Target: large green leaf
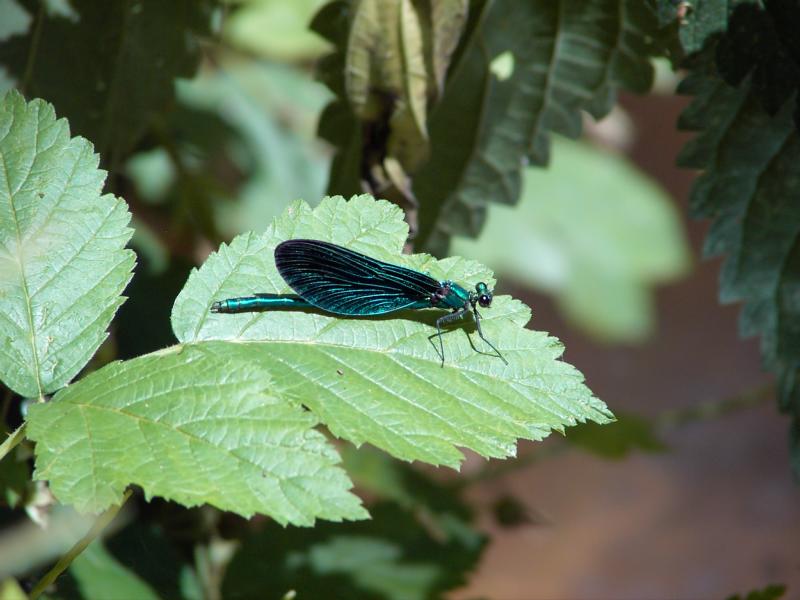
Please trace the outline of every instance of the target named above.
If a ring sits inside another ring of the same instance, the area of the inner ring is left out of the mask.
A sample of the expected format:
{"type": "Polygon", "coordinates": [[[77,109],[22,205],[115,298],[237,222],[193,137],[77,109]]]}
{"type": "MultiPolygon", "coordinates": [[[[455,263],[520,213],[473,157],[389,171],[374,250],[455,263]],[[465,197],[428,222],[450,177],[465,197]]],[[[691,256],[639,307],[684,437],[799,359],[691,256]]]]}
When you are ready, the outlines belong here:
{"type": "MultiPolygon", "coordinates": [[[[681,117],[680,127],[700,132],[684,149],[679,159],[682,166],[704,170],[692,189],[691,204],[696,216],[715,219],[706,240],[706,252],[711,255],[726,254],[720,279],[720,299],[725,302],[744,301],[739,327],[743,335],[761,334],[764,363],[778,374],[781,384],[780,402],[783,409],[793,415],[794,440],[800,439],[800,296],[800,174],[800,137],[792,122],[792,103],[787,101],[777,115],[771,116],[763,109],[750,78],[737,88],[727,85],[717,74],[711,50],[702,54],[679,90],[696,97],[681,117]]],[[[800,474],[800,449],[795,449],[794,467],[800,474]]]]}
{"type": "Polygon", "coordinates": [[[544,333],[523,329],[530,317],[529,309],[509,296],[496,296],[492,307],[484,311],[483,328],[509,361],[507,366],[497,357],[478,352],[480,340],[471,340],[463,328],[445,335],[446,364],[444,369],[429,339],[440,311],[420,311],[374,319],[344,319],[314,312],[282,311],[230,315],[209,313],[212,301],[256,292],[285,293],[290,291],[274,267],[273,250],[280,241],[294,237],[322,239],[472,287],[479,281],[494,282],[491,273],[478,263],[453,258],[438,262],[425,255],[403,256],[399,254],[408,233],[399,208],[364,195],[346,202],[342,197],[325,199],[315,210],[298,201],[261,234],[245,234],[222,246],[189,280],[176,301],[172,316],[173,330],[180,341],[225,340],[250,349],[251,357],[271,373],[275,393],[308,406],[333,433],[358,445],[367,441],[400,458],[456,466],[463,458],[456,446],[468,447],[487,457],[504,457],[514,455],[516,438],[543,439],[550,431],[588,419],[603,423],[613,418],[607,408],[584,386],[582,374],[560,359],[564,346],[544,333]]]}
{"type": "Polygon", "coordinates": [[[343,470],[335,466],[340,458],[321,433],[312,430],[317,421],[309,412],[275,397],[269,373],[259,361],[252,361],[252,350],[244,345],[217,342],[175,347],[125,362],[112,363],[58,393],[51,402],[32,406],[28,418],[28,436],[36,442],[36,478],[49,480],[52,491],[63,502],[72,504],[82,511],[98,511],[118,501],[127,485],[140,485],[148,496],[157,495],[190,506],[206,503],[247,516],[263,512],[281,523],[312,525],[316,517],[334,520],[363,518],[367,514],[348,490],[351,485],[343,470]]]}
{"type": "Polygon", "coordinates": [[[554,160],[548,169],[529,168],[524,171],[522,202],[518,207],[499,206],[492,209],[480,239],[457,238],[453,244],[453,253],[484,261],[502,274],[555,295],[562,309],[574,322],[596,336],[611,341],[638,341],[653,331],[654,320],[650,287],[678,276],[687,270],[689,254],[679,220],[671,201],[664,191],[620,156],[583,144],[556,137],[554,160]]]}
{"type": "Polygon", "coordinates": [[[26,35],[14,36],[0,43],[0,65],[4,65],[28,94],[46,99],[55,105],[60,115],[67,117],[74,131],[92,141],[105,162],[113,166],[142,136],[154,116],[172,101],[174,78],[192,76],[199,56],[196,36],[208,31],[211,0],[177,0],[166,2],[155,0],[96,2],[92,0],[72,0],[68,14],[39,11],[39,1],[25,0],[23,4],[31,15],[39,15],[43,22],[34,24],[26,35]]]}
{"type": "Polygon", "coordinates": [[[642,93],[651,87],[652,68],[648,60],[648,41],[658,28],[654,15],[641,0],[534,0],[522,3],[511,0],[487,2],[481,12],[474,17],[471,37],[448,81],[443,100],[432,115],[429,126],[433,155],[414,177],[414,190],[420,202],[420,230],[416,246],[444,255],[451,235],[477,236],[484,222],[488,202],[512,204],[519,198],[521,171],[527,157],[540,166],[547,163],[549,153],[548,134],[555,131],[575,138],[580,131],[582,108],[599,117],[610,109],[616,89],[621,87],[642,93]],[[501,57],[512,59],[513,70],[501,79],[492,72],[492,62],[501,57]]]}
{"type": "Polygon", "coordinates": [[[98,168],[98,157],[85,139],[72,137],[66,120],[57,120],[52,106],[38,99],[28,103],[15,91],[0,98],[0,379],[19,394],[30,397],[43,396],[65,385],[81,370],[108,334],[105,330],[123,299],[120,295],[130,278],[135,255],[124,247],[132,233],[128,226],[130,217],[123,199],[101,194],[106,174],[98,168]]]}

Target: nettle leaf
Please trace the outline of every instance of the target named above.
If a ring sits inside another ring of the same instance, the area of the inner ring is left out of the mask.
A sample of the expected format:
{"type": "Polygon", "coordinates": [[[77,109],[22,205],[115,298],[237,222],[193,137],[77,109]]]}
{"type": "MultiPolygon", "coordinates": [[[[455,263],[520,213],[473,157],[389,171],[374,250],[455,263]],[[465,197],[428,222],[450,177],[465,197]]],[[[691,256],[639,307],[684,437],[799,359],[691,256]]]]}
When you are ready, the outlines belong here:
{"type": "Polygon", "coordinates": [[[599,338],[610,341],[640,341],[652,332],[655,322],[651,286],[681,276],[689,265],[689,252],[677,213],[668,195],[655,183],[621,157],[602,149],[557,137],[554,141],[554,160],[548,169],[530,167],[524,170],[522,200],[518,207],[495,206],[479,239],[455,238],[452,252],[470,258],[480,258],[501,273],[529,286],[552,293],[566,315],[577,325],[599,338]]]}
{"type": "Polygon", "coordinates": [[[127,226],[131,218],[123,199],[101,194],[106,173],[98,169],[98,158],[89,142],[79,137],[71,138],[68,122],[57,120],[52,106],[38,99],[27,104],[20,94],[12,90],[0,99],[0,379],[17,393],[29,397],[41,397],[65,385],[82,369],[106,337],[106,329],[124,298],[120,295],[130,279],[136,255],[124,248],[132,232],[127,226]]]}
{"type": "MultiPolygon", "coordinates": [[[[700,133],[684,147],[679,160],[681,166],[705,170],[692,188],[691,205],[695,216],[714,219],[704,246],[708,255],[727,254],[720,277],[720,297],[723,302],[744,301],[739,327],[743,335],[761,334],[764,363],[779,375],[781,407],[794,416],[795,437],[800,431],[800,325],[800,216],[798,200],[800,196],[800,137],[792,122],[792,102],[787,102],[774,117],[764,110],[749,78],[737,88],[730,87],[716,73],[712,48],[700,56],[691,73],[680,87],[680,92],[696,96],[681,117],[679,127],[700,133]]],[[[800,446],[795,451],[795,467],[800,474],[800,446]]]]}
{"type": "Polygon", "coordinates": [[[56,106],[60,114],[68,118],[74,131],[92,141],[104,160],[113,166],[141,138],[154,114],[163,110],[173,99],[174,78],[192,76],[199,58],[197,36],[208,32],[211,0],[140,0],[136,2],[95,2],[91,0],[72,0],[68,13],[49,14],[39,10],[39,1],[25,0],[23,4],[31,15],[41,14],[42,22],[34,24],[26,34],[11,37],[0,43],[0,60],[31,95],[44,98],[56,106]]]}
{"type": "Polygon", "coordinates": [[[472,19],[471,36],[449,78],[441,104],[431,116],[429,126],[432,149],[431,159],[414,175],[414,191],[420,202],[420,232],[415,242],[419,248],[446,255],[450,235],[477,236],[484,223],[488,201],[513,205],[519,199],[521,171],[527,159],[545,166],[549,156],[548,133],[557,132],[574,138],[581,132],[581,110],[587,110],[597,117],[608,113],[618,87],[644,93],[651,85],[653,73],[648,57],[650,40],[655,37],[659,25],[649,6],[639,0],[592,0],[588,2],[541,0],[520,3],[510,0],[487,1],[472,19]],[[505,60],[506,70],[497,70],[497,60],[505,60]]]}
{"type": "Polygon", "coordinates": [[[262,234],[243,234],[211,256],[198,271],[193,272],[175,303],[172,316],[173,330],[180,341],[225,340],[249,348],[250,355],[271,373],[275,393],[305,405],[336,435],[359,445],[366,441],[400,458],[456,467],[463,458],[456,446],[467,447],[489,458],[514,455],[516,438],[542,440],[550,431],[588,419],[603,423],[614,419],[607,407],[584,386],[582,374],[560,359],[564,347],[548,334],[523,329],[530,317],[529,308],[508,296],[497,296],[482,321],[486,335],[494,340],[510,363],[506,365],[497,357],[479,353],[481,340],[468,337],[469,324],[445,335],[446,363],[444,369],[429,338],[435,331],[434,322],[442,311],[413,311],[381,318],[340,318],[314,311],[273,311],[238,314],[211,314],[210,307],[215,300],[255,293],[290,293],[274,266],[273,251],[278,242],[291,238],[314,238],[333,242],[387,261],[428,272],[435,277],[457,281],[469,287],[482,280],[493,286],[493,275],[478,263],[456,258],[437,261],[426,255],[400,255],[408,231],[399,207],[362,195],[347,201],[340,197],[325,199],[314,211],[303,202],[295,203],[262,234]]]}
{"type": "Polygon", "coordinates": [[[252,349],[242,344],[211,343],[175,347],[125,362],[112,363],[58,393],[51,402],[31,407],[27,426],[28,436],[36,442],[36,479],[49,480],[51,488],[60,501],[75,505],[80,511],[98,511],[119,501],[129,483],[141,486],[149,498],[156,495],[190,506],[205,503],[246,516],[263,512],[283,524],[312,525],[316,517],[333,520],[365,518],[366,513],[355,496],[348,491],[352,484],[338,464],[339,456],[321,433],[313,430],[317,420],[311,413],[275,397],[269,372],[260,361],[252,360],[252,349]]]}

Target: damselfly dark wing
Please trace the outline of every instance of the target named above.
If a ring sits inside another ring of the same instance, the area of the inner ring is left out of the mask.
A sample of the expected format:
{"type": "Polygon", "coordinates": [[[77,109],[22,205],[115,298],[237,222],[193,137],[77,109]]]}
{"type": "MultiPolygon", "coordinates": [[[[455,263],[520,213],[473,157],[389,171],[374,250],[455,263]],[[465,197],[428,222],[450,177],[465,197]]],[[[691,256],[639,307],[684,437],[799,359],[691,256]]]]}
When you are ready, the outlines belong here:
{"type": "Polygon", "coordinates": [[[279,272],[288,285],[302,298],[314,306],[334,314],[365,316],[383,314],[408,308],[422,308],[429,304],[430,297],[441,285],[436,279],[414,270],[383,262],[334,244],[317,240],[298,239],[281,242],[275,249],[275,261],[279,272]]]}

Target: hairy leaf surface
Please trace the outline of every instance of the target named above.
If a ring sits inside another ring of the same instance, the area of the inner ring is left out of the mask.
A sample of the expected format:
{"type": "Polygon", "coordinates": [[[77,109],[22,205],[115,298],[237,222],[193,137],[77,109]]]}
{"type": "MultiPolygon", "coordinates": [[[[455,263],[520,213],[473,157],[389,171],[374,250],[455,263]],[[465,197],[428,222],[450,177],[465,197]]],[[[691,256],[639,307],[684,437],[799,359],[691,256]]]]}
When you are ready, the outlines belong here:
{"type": "Polygon", "coordinates": [[[530,310],[512,297],[496,296],[492,307],[483,311],[483,329],[510,362],[506,366],[498,357],[476,352],[485,350],[477,336],[469,337],[470,323],[444,335],[446,362],[444,369],[429,338],[435,331],[433,324],[442,310],[413,311],[379,318],[343,319],[313,311],[274,311],[228,315],[209,313],[211,302],[240,294],[291,292],[274,267],[273,250],[280,241],[295,237],[315,238],[340,244],[383,260],[429,272],[433,277],[454,280],[472,288],[479,280],[494,284],[493,275],[477,263],[455,258],[437,262],[427,255],[403,256],[399,253],[408,232],[399,208],[364,195],[346,202],[341,198],[325,199],[314,211],[303,202],[295,203],[262,234],[246,233],[223,247],[192,275],[176,301],[172,317],[173,329],[180,341],[225,340],[251,349],[252,357],[270,371],[276,393],[308,406],[333,433],[358,445],[366,441],[398,457],[457,467],[463,457],[456,447],[462,445],[491,458],[514,455],[516,438],[543,439],[550,431],[588,419],[603,423],[613,418],[604,404],[592,396],[579,372],[560,359],[564,346],[544,333],[523,329],[530,317],[530,310]]]}
{"type": "Polygon", "coordinates": [[[128,361],[110,364],[58,393],[51,402],[30,407],[27,433],[36,443],[36,479],[49,480],[51,489],[61,502],[73,504],[81,511],[98,511],[117,502],[129,484],[141,485],[148,497],[157,495],[190,506],[206,503],[248,517],[256,513],[267,514],[282,524],[312,525],[316,517],[334,520],[363,518],[366,514],[358,499],[348,491],[351,485],[343,470],[336,466],[340,458],[321,433],[312,430],[317,421],[308,411],[274,397],[269,373],[247,346],[217,342],[176,347],[128,361]]]}
{"type": "Polygon", "coordinates": [[[98,168],[98,157],[84,138],[71,138],[67,121],[57,120],[52,106],[38,99],[28,103],[15,90],[0,98],[0,378],[17,393],[30,397],[43,396],[67,384],[80,371],[107,336],[106,329],[122,300],[121,294],[130,277],[135,258],[132,251],[123,249],[132,233],[127,225],[131,218],[123,199],[101,194],[106,174],[98,168]]]}

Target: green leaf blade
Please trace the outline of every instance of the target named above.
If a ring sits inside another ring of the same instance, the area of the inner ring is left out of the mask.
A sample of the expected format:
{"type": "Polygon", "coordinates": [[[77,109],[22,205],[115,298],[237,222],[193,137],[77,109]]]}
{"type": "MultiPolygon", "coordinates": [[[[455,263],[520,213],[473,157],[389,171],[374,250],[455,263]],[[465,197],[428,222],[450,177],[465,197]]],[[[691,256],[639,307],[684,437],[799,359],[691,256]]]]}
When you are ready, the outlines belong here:
{"type": "Polygon", "coordinates": [[[450,77],[442,102],[430,118],[432,157],[415,176],[414,190],[421,204],[419,247],[439,255],[445,255],[451,235],[475,237],[481,230],[489,201],[513,205],[519,197],[521,170],[527,159],[538,165],[546,165],[549,159],[549,134],[554,132],[577,138],[581,130],[581,109],[588,110],[597,117],[607,114],[618,88],[645,93],[652,83],[653,72],[648,57],[648,40],[656,35],[657,23],[649,8],[637,0],[599,0],[581,3],[545,0],[521,3],[503,0],[487,3],[473,21],[472,36],[450,77]],[[514,66],[503,79],[492,73],[493,61],[510,53],[514,66]],[[451,192],[443,197],[443,189],[451,192]]]}
{"type": "Polygon", "coordinates": [[[118,501],[127,484],[141,485],[148,497],[156,495],[190,506],[207,503],[248,517],[257,512],[267,514],[284,524],[312,525],[316,517],[334,520],[363,518],[367,514],[348,490],[351,484],[342,470],[335,466],[340,458],[320,433],[313,430],[316,420],[310,414],[271,395],[269,375],[257,362],[249,361],[249,350],[238,344],[212,343],[177,347],[122,363],[111,364],[57,394],[52,402],[32,407],[28,423],[29,436],[37,442],[37,479],[48,479],[56,496],[83,511],[97,511],[118,501]]]}
{"type": "MultiPolygon", "coordinates": [[[[693,187],[690,200],[694,215],[714,219],[704,245],[706,254],[726,254],[720,277],[720,301],[744,303],[740,317],[741,335],[760,335],[764,364],[779,377],[779,406],[792,416],[793,435],[796,439],[800,413],[798,374],[800,370],[800,333],[794,324],[800,321],[800,306],[796,273],[800,259],[800,215],[796,203],[800,188],[796,165],[800,163],[800,135],[793,124],[792,103],[788,102],[774,115],[768,114],[761,105],[755,80],[750,76],[736,88],[728,86],[717,73],[713,46],[694,58],[692,71],[679,90],[696,96],[679,123],[685,129],[698,131],[698,135],[688,144],[680,158],[681,165],[705,170],[693,187]]],[[[800,452],[793,446],[793,469],[798,470],[800,452]]]]}
{"type": "Polygon", "coordinates": [[[346,202],[342,198],[325,199],[315,211],[297,204],[262,235],[244,234],[209,258],[201,269],[193,273],[175,303],[172,326],[180,341],[231,340],[250,347],[252,357],[270,371],[276,392],[310,408],[333,433],[358,445],[367,441],[402,459],[457,466],[463,458],[457,447],[468,447],[488,457],[513,456],[516,438],[542,439],[551,431],[587,419],[608,423],[613,417],[604,404],[591,395],[578,371],[559,359],[564,347],[546,334],[522,329],[530,317],[529,309],[514,299],[499,296],[483,314],[482,324],[486,335],[497,343],[510,364],[505,366],[497,357],[485,355],[476,335],[472,341],[461,327],[445,334],[445,369],[429,338],[436,331],[433,324],[440,311],[420,311],[390,315],[381,319],[343,319],[312,311],[272,311],[231,315],[210,314],[211,302],[226,297],[256,293],[291,293],[275,269],[272,252],[279,241],[293,237],[324,239],[388,261],[429,272],[432,276],[474,286],[478,280],[493,284],[491,273],[477,263],[456,259],[437,262],[425,255],[403,256],[398,253],[407,232],[400,210],[392,205],[362,197],[346,202]]]}
{"type": "MultiPolygon", "coordinates": [[[[69,119],[72,129],[92,142],[105,163],[115,167],[143,136],[155,115],[165,110],[172,101],[175,78],[193,76],[200,55],[198,37],[208,33],[212,3],[208,0],[178,0],[166,3],[156,0],[143,0],[139,2],[105,2],[98,4],[90,0],[72,0],[62,12],[41,10],[37,21],[27,33],[0,40],[0,61],[18,81],[25,80],[25,92],[53,103],[61,115],[69,119]],[[64,70],[64,64],[80,65],[80,68],[64,70]]],[[[25,2],[32,15],[38,10],[36,2],[25,2]]]]}
{"type": "Polygon", "coordinates": [[[133,231],[128,226],[130,215],[123,199],[101,194],[105,173],[97,169],[98,159],[87,140],[70,137],[67,122],[57,121],[52,107],[39,100],[28,103],[15,91],[0,98],[0,307],[0,379],[23,396],[38,397],[64,386],[86,363],[107,336],[106,329],[123,299],[120,295],[130,279],[136,255],[124,248],[133,231]]]}

